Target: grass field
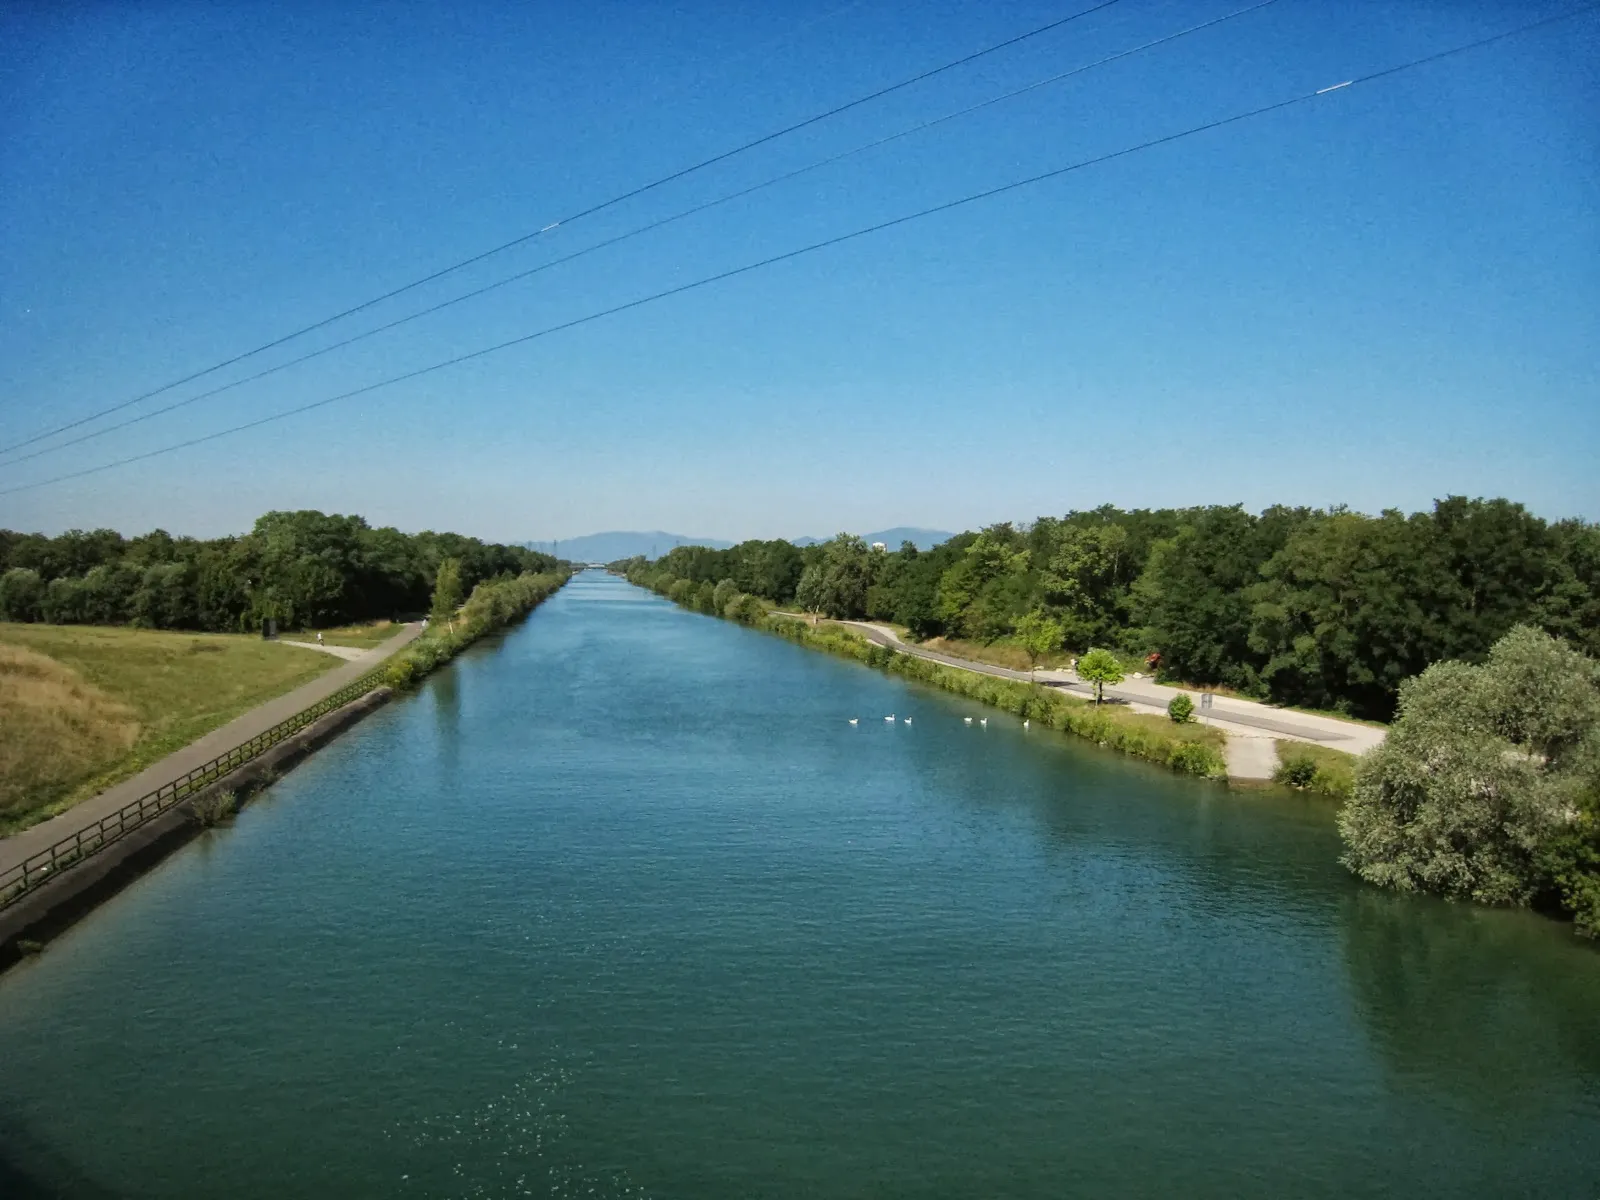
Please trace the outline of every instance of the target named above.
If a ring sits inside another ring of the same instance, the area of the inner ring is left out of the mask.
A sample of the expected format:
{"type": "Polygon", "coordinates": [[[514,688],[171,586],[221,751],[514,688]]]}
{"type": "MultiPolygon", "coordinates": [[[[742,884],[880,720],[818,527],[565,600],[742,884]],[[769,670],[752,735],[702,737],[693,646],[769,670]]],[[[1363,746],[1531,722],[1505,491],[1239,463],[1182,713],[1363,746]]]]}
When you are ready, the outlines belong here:
{"type": "MultiPolygon", "coordinates": [[[[1027,653],[1019,646],[1003,639],[989,644],[936,636],[919,644],[924,648],[940,653],[1015,670],[1026,671],[1030,665],[1027,653]]],[[[1036,668],[1041,670],[1067,667],[1074,655],[1065,651],[1040,657],[1036,668]]]]}
{"type": "MultiPolygon", "coordinates": [[[[321,630],[326,644],[365,649],[374,648],[403,631],[406,627],[403,623],[380,621],[372,623],[353,625],[321,630]]],[[[315,641],[317,631],[308,631],[285,634],[288,638],[300,641],[315,641]]]]}
{"type": "Polygon", "coordinates": [[[338,659],[241,635],[194,634],[107,627],[0,623],[0,835],[14,832],[99,792],[261,703],[340,665],[338,659]]]}

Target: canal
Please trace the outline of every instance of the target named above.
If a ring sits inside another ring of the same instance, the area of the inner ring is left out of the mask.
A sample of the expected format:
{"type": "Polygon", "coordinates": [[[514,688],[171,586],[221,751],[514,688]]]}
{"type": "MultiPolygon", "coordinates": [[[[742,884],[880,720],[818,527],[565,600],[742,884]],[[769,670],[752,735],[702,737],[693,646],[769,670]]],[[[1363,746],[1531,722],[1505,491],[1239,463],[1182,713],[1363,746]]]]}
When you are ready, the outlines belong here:
{"type": "Polygon", "coordinates": [[[672,606],[619,580],[587,573],[497,644],[482,646],[312,757],[224,828],[208,833],[0,981],[0,1195],[93,1197],[882,1197],[1600,1195],[1600,954],[1542,918],[1377,893],[1342,871],[1330,812],[1318,801],[1184,780],[950,697],[672,606]]]}

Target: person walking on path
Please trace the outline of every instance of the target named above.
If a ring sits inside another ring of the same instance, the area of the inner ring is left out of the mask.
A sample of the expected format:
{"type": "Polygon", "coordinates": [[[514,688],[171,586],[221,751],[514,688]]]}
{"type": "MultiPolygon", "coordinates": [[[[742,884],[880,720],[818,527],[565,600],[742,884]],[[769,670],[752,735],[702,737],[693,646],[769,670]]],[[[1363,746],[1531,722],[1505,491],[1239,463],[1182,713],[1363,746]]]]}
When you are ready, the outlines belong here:
{"type": "Polygon", "coordinates": [[[322,647],[324,643],[323,633],[319,630],[316,635],[317,646],[322,647]]]}

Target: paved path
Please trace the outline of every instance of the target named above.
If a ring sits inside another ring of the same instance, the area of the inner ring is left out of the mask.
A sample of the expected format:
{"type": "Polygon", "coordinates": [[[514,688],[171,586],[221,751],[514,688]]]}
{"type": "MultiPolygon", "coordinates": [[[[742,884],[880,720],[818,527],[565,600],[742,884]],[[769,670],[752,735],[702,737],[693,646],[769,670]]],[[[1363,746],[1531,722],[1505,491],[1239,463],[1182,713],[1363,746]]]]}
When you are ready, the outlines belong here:
{"type": "Polygon", "coordinates": [[[374,649],[360,652],[355,659],[246,713],[128,779],[54,817],[0,841],[0,873],[147,794],[236,747],[348,685],[420,635],[421,624],[412,624],[374,649]]]}
{"type": "Polygon", "coordinates": [[[1279,764],[1279,760],[1274,739],[1264,736],[1236,735],[1230,733],[1225,744],[1224,753],[1229,779],[1271,780],[1279,764]]]}
{"type": "MultiPolygon", "coordinates": [[[[1236,778],[1269,778],[1277,764],[1275,739],[1292,740],[1324,745],[1355,755],[1363,754],[1382,743],[1386,729],[1279,708],[1243,699],[1217,695],[1203,720],[1227,733],[1229,774],[1236,778]]],[[[834,623],[854,626],[877,644],[956,668],[1021,681],[1030,680],[1029,673],[941,653],[904,641],[893,628],[871,622],[842,621],[834,623]]],[[[1159,684],[1150,679],[1132,678],[1104,690],[1104,697],[1121,702],[1134,711],[1165,715],[1167,704],[1174,696],[1186,691],[1199,707],[1198,691],[1159,684]]],[[[1085,696],[1093,696],[1093,687],[1068,670],[1042,670],[1034,673],[1033,681],[1085,696]]]]}
{"type": "Polygon", "coordinates": [[[359,660],[367,651],[358,648],[285,639],[279,639],[281,644],[300,647],[333,655],[349,661],[359,660]]]}

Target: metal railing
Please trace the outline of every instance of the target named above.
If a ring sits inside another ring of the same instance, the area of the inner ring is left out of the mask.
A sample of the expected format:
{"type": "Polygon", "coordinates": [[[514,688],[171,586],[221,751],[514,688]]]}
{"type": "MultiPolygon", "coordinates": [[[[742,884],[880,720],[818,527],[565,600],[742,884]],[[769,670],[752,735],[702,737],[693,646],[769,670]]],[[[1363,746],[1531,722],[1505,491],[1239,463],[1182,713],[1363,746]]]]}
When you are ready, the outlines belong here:
{"type": "Polygon", "coordinates": [[[370,692],[382,682],[385,668],[380,667],[234,748],[29,857],[0,874],[0,910],[70,867],[76,865],[167,811],[177,803],[256,758],[321,717],[370,692]]]}

